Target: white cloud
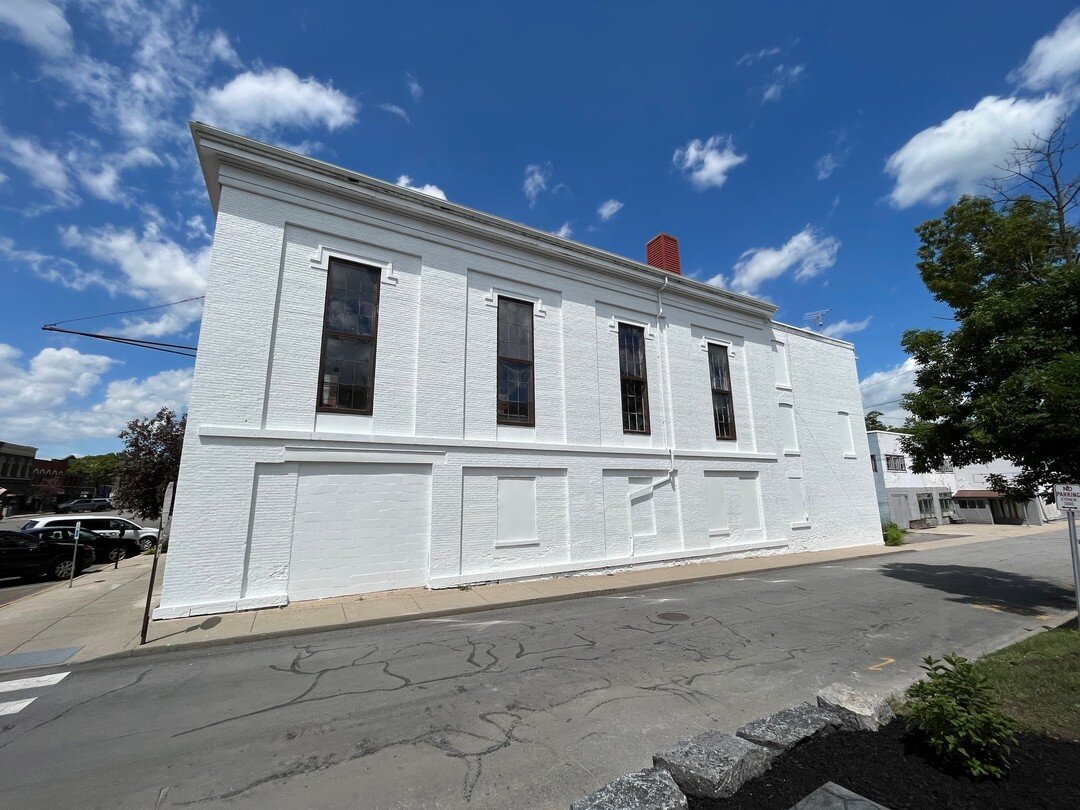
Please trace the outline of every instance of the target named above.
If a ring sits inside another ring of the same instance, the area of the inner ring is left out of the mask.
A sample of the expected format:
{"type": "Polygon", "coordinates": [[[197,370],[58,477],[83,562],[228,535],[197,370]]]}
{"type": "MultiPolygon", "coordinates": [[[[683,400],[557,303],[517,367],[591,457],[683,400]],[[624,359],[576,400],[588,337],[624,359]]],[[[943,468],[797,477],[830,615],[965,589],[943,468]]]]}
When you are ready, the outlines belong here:
{"type": "Polygon", "coordinates": [[[1080,68],[1080,9],[1076,9],[1063,19],[1055,30],[1039,39],[1033,47],[1025,63],[1011,74],[1010,78],[1031,90],[1037,91],[1071,83],[1080,68]]]}
{"type": "Polygon", "coordinates": [[[0,237],[0,257],[8,260],[14,264],[18,270],[21,265],[27,267],[36,275],[46,280],[77,291],[82,291],[92,286],[99,286],[113,294],[119,290],[117,284],[97,271],[85,271],[72,261],[34,250],[20,249],[10,237],[0,237]]]}
{"type": "Polygon", "coordinates": [[[411,123],[411,119],[406,110],[397,105],[389,103],[382,103],[378,107],[383,110],[399,117],[407,123],[411,123]]]}
{"type": "Polygon", "coordinates": [[[623,202],[613,199],[608,199],[599,206],[597,213],[601,220],[606,222],[611,220],[624,206],[623,202]]]}
{"type": "Polygon", "coordinates": [[[102,200],[130,205],[132,201],[130,192],[121,185],[121,174],[125,170],[147,166],[159,166],[163,163],[158,156],[145,147],[139,146],[131,149],[122,155],[102,155],[84,154],[74,150],[67,155],[67,162],[74,167],[79,180],[90,194],[102,200]]]}
{"type": "Polygon", "coordinates": [[[686,145],[675,150],[673,157],[674,164],[683,171],[697,189],[719,188],[723,186],[730,171],[747,160],[747,156],[737,154],[731,136],[714,135],[704,142],[699,139],[690,140],[686,145]]]}
{"type": "Polygon", "coordinates": [[[131,419],[149,417],[165,406],[179,412],[186,410],[191,382],[191,369],[165,370],[141,379],[135,377],[111,381],[101,392],[101,378],[117,361],[102,355],[83,353],[71,348],[45,348],[25,364],[19,349],[0,343],[0,433],[9,439],[39,447],[44,455],[61,455],[77,450],[79,442],[89,439],[115,438],[131,419]]]}
{"type": "Polygon", "coordinates": [[[860,388],[864,412],[875,410],[881,411],[885,417],[884,421],[891,425],[902,425],[904,419],[911,414],[900,406],[899,399],[903,394],[914,390],[914,376],[919,367],[916,361],[910,357],[900,364],[872,373],[861,381],[860,388]]]}
{"type": "Polygon", "coordinates": [[[1061,96],[1048,95],[1035,99],[984,97],[973,109],[958,111],[941,123],[919,132],[887,160],[886,170],[896,181],[888,199],[896,208],[905,208],[921,202],[939,204],[962,194],[976,191],[982,182],[995,173],[995,166],[1007,158],[1014,143],[1024,141],[1037,132],[1047,132],[1059,117],[1068,112],[1072,105],[1061,96]]]}
{"type": "Polygon", "coordinates": [[[778,100],[786,89],[796,83],[805,70],[805,65],[800,64],[790,66],[781,63],[774,68],[772,80],[765,90],[762,97],[762,103],[778,100]]]}
{"type": "MultiPolygon", "coordinates": [[[[97,261],[110,265],[119,271],[120,282],[117,286],[125,293],[150,305],[162,304],[202,295],[205,290],[210,251],[209,244],[194,250],[188,250],[164,236],[156,225],[150,224],[139,235],[132,230],[110,227],[81,230],[73,225],[61,230],[62,240],[66,246],[82,250],[97,261]]],[[[201,301],[192,301],[160,311],[150,319],[139,317],[122,319],[122,327],[116,333],[136,337],[156,337],[181,331],[200,317],[202,309],[201,301]]]]}
{"type": "Polygon", "coordinates": [[[781,53],[781,47],[772,47],[763,48],[756,52],[749,52],[741,56],[736,62],[736,66],[748,66],[761,59],[781,53]]]}
{"type": "Polygon", "coordinates": [[[842,320],[827,325],[820,330],[821,334],[830,337],[837,338],[841,338],[847,335],[863,331],[868,327],[873,317],[869,316],[860,321],[854,321],[842,320]]]}
{"type": "Polygon", "coordinates": [[[809,225],[793,236],[780,248],[753,248],[744,252],[734,266],[732,276],[728,278],[722,275],[713,276],[708,283],[724,286],[739,292],[753,294],[764,282],[777,278],[794,269],[795,279],[801,281],[815,276],[834,265],[841,244],[836,238],[821,235],[809,225]]]}
{"type": "Polygon", "coordinates": [[[571,238],[573,230],[570,222],[566,222],[553,234],[559,237],[567,239],[571,238]]]}
{"type": "Polygon", "coordinates": [[[50,58],[57,58],[69,54],[73,48],[73,37],[72,30],[61,8],[49,0],[3,0],[0,4],[0,31],[19,40],[50,58]]]}
{"type": "Polygon", "coordinates": [[[166,139],[174,145],[185,141],[183,116],[194,97],[198,96],[212,70],[221,64],[239,68],[240,61],[224,32],[200,28],[198,8],[186,2],[143,2],[139,0],[82,0],[81,8],[94,27],[106,35],[110,62],[96,57],[84,46],[65,53],[43,53],[43,75],[64,85],[75,99],[85,104],[96,122],[106,130],[119,133],[127,141],[145,145],[166,139]]]}
{"type": "Polygon", "coordinates": [[[353,124],[360,105],[340,91],[311,77],[303,79],[287,68],[278,67],[242,73],[223,86],[209,90],[197,101],[193,115],[199,120],[230,129],[266,134],[281,127],[311,128],[320,125],[332,130],[353,124]]]}
{"type": "Polygon", "coordinates": [[[412,72],[407,72],[405,75],[405,81],[411,96],[414,101],[419,101],[423,95],[424,91],[417,78],[412,72]]]}
{"type": "Polygon", "coordinates": [[[51,409],[61,404],[69,398],[85,396],[97,385],[101,377],[116,361],[102,355],[85,354],[71,348],[45,348],[23,365],[21,349],[0,342],[0,415],[51,409]]]}
{"type": "Polygon", "coordinates": [[[523,192],[529,202],[529,207],[534,207],[540,194],[547,189],[552,173],[551,164],[540,165],[536,164],[530,164],[525,167],[523,187],[523,192]]]}
{"type": "Polygon", "coordinates": [[[404,174],[399,176],[396,182],[397,186],[420,192],[439,199],[446,200],[446,195],[440,187],[432,184],[414,185],[410,176],[404,174]]]}
{"type": "Polygon", "coordinates": [[[831,176],[842,164],[843,157],[831,152],[818,159],[815,164],[816,176],[818,180],[824,180],[831,176]]]}
{"type": "Polygon", "coordinates": [[[79,202],[78,196],[74,193],[69,175],[63,161],[59,155],[30,138],[11,135],[0,125],[0,155],[27,174],[33,185],[50,192],[57,205],[73,205],[79,202]]]}
{"type": "Polygon", "coordinates": [[[207,241],[211,239],[211,235],[206,225],[204,218],[200,215],[193,215],[187,219],[185,223],[187,235],[189,239],[197,239],[201,241],[207,241]]]}

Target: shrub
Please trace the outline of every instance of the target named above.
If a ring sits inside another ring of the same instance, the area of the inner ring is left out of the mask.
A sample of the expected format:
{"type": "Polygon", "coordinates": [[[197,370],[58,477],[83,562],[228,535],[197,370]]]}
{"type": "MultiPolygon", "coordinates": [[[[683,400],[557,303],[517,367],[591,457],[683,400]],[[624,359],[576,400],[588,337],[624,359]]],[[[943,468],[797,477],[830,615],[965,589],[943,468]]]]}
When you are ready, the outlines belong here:
{"type": "Polygon", "coordinates": [[[894,522],[890,521],[882,525],[882,530],[884,541],[886,546],[899,546],[904,545],[904,538],[905,532],[894,522]]]}
{"type": "Polygon", "coordinates": [[[926,657],[922,667],[927,673],[926,678],[910,686],[907,693],[909,699],[904,712],[907,729],[922,739],[945,766],[958,769],[973,777],[986,776],[1001,777],[1008,766],[1009,745],[1015,744],[1014,721],[997,708],[994,694],[985,677],[965,658],[955,655],[946,655],[943,660],[926,657]]]}

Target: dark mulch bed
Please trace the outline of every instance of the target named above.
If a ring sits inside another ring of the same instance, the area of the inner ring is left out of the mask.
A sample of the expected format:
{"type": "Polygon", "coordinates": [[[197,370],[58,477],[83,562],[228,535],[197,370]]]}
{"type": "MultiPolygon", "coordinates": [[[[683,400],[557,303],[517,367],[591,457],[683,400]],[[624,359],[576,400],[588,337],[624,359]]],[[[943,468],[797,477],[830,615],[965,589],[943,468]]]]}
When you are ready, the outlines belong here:
{"type": "Polygon", "coordinates": [[[829,780],[894,810],[905,808],[981,808],[1080,808],[1080,744],[1037,735],[1020,734],[1012,755],[1012,766],[1003,779],[973,779],[941,772],[905,737],[901,723],[896,720],[880,732],[841,732],[804,743],[776,760],[771,770],[747,784],[730,800],[690,800],[690,810],[731,810],[735,808],[786,810],[829,780]]]}

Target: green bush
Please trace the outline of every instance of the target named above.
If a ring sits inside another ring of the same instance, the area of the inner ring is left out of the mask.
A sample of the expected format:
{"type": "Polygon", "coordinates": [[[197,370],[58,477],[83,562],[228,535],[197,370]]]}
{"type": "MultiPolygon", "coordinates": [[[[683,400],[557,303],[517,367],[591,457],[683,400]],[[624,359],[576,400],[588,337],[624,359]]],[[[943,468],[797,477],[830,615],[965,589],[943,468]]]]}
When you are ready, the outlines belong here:
{"type": "Polygon", "coordinates": [[[884,541],[886,546],[899,546],[904,545],[904,538],[905,532],[894,522],[890,521],[882,525],[882,530],[884,541]]]}
{"type": "Polygon", "coordinates": [[[994,694],[985,677],[964,657],[946,654],[943,661],[928,656],[921,667],[927,672],[926,679],[909,686],[904,714],[907,729],[925,742],[944,766],[958,769],[974,777],[986,776],[1001,777],[1008,766],[1008,756],[1011,744],[1015,744],[1014,721],[997,708],[994,694]]]}

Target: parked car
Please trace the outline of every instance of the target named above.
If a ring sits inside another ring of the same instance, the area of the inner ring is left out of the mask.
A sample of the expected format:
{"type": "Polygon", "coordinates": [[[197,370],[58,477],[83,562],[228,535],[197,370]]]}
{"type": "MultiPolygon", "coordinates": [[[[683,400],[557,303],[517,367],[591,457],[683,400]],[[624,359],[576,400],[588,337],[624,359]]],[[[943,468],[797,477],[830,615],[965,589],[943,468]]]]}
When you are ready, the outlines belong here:
{"type": "MultiPolygon", "coordinates": [[[[0,531],[0,577],[18,577],[33,579],[46,575],[58,579],[65,579],[71,577],[75,544],[38,538],[16,531],[0,531]]],[[[89,565],[91,550],[87,547],[81,547],[78,556],[74,561],[77,573],[89,565]]]]}
{"type": "Polygon", "coordinates": [[[107,498],[80,498],[64,503],[58,504],[57,511],[61,513],[84,512],[95,512],[108,511],[113,508],[112,502],[107,498]]]}
{"type": "Polygon", "coordinates": [[[103,517],[48,516],[30,520],[21,527],[22,531],[37,528],[57,526],[75,527],[76,523],[102,537],[122,540],[128,553],[140,553],[154,546],[157,542],[158,528],[142,527],[127,518],[111,517],[103,517]]]}
{"type": "MultiPolygon", "coordinates": [[[[79,538],[79,545],[87,547],[91,553],[90,565],[98,562],[123,560],[128,554],[128,542],[118,538],[111,538],[105,537],[85,528],[81,528],[79,538]]],[[[23,533],[41,539],[75,544],[74,534],[76,529],[72,526],[53,525],[36,528],[25,529],[23,533]]]]}

